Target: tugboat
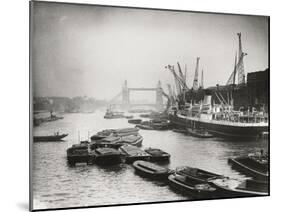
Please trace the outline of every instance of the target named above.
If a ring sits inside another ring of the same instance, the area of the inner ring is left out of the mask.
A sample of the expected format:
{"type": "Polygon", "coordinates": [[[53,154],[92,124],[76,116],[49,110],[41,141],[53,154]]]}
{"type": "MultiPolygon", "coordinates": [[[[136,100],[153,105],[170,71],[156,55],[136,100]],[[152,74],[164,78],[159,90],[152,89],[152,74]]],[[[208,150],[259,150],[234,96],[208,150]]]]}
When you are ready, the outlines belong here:
{"type": "Polygon", "coordinates": [[[104,117],[106,119],[114,119],[125,118],[125,117],[123,112],[115,112],[117,111],[113,112],[111,109],[107,109],[105,114],[104,117]]]}
{"type": "Polygon", "coordinates": [[[151,161],[157,162],[162,161],[169,161],[170,157],[170,154],[166,152],[163,151],[163,150],[155,148],[146,148],[148,149],[143,150],[147,153],[151,155],[150,160],[151,161]]]}
{"type": "Polygon", "coordinates": [[[135,168],[136,173],[137,173],[142,176],[154,179],[167,179],[170,174],[172,174],[172,172],[170,169],[159,166],[150,162],[138,160],[133,163],[133,167],[135,168]]]}
{"type": "Polygon", "coordinates": [[[148,161],[150,158],[152,156],[139,148],[131,145],[124,145],[119,148],[119,149],[123,154],[124,152],[125,158],[125,162],[127,163],[131,163],[137,160],[143,160],[148,161]]]}
{"type": "Polygon", "coordinates": [[[50,113],[50,117],[46,118],[45,121],[48,122],[56,121],[65,118],[63,117],[58,116],[54,115],[53,114],[52,110],[50,113]]]}
{"type": "Polygon", "coordinates": [[[121,152],[115,149],[111,148],[98,148],[94,150],[95,160],[96,164],[101,165],[112,165],[121,163],[123,155],[122,156],[121,152]]]}
{"type": "Polygon", "coordinates": [[[62,141],[63,138],[69,135],[67,134],[59,134],[59,132],[55,132],[57,133],[54,133],[54,135],[40,136],[34,136],[33,138],[34,142],[50,141],[62,141]]]}
{"type": "Polygon", "coordinates": [[[265,153],[265,156],[262,152],[261,154],[250,154],[247,156],[235,158],[231,158],[227,161],[232,165],[233,168],[238,170],[245,174],[255,178],[255,179],[264,181],[268,181],[269,174],[268,167],[268,157],[265,153]]]}

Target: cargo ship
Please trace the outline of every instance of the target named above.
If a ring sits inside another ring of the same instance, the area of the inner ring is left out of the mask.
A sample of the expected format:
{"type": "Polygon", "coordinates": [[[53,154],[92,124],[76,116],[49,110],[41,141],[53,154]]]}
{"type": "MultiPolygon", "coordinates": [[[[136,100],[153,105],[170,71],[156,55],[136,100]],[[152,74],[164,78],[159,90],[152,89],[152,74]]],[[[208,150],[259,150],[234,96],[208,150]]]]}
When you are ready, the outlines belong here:
{"type": "Polygon", "coordinates": [[[203,69],[201,76],[201,81],[200,86],[198,76],[199,67],[199,61],[200,57],[196,57],[196,65],[193,86],[191,89],[187,86],[186,80],[186,76],[181,70],[180,64],[178,63],[179,74],[176,74],[174,66],[169,65],[165,67],[171,71],[175,79],[175,83],[177,90],[177,95],[174,95],[171,88],[169,92],[171,101],[173,106],[169,108],[169,116],[170,122],[182,129],[190,128],[204,130],[216,136],[221,136],[247,138],[254,138],[269,133],[268,113],[266,113],[268,105],[268,98],[269,94],[268,89],[268,82],[269,70],[253,73],[248,73],[246,82],[244,64],[243,58],[248,54],[242,51],[242,44],[241,33],[237,33],[239,42],[238,55],[235,56],[234,69],[227,81],[225,86],[219,86],[218,84],[214,87],[210,87],[204,90],[203,75],[203,69]]]}
{"type": "Polygon", "coordinates": [[[169,112],[169,118],[172,124],[178,126],[182,128],[196,128],[203,129],[214,135],[218,136],[229,137],[252,138],[256,138],[264,134],[267,134],[269,130],[268,121],[268,116],[265,112],[261,111],[255,111],[254,109],[245,111],[242,110],[236,111],[229,105],[221,105],[211,104],[212,95],[205,95],[204,99],[202,103],[193,105],[191,104],[186,104],[182,110],[178,110],[174,107],[171,108],[169,112]]]}

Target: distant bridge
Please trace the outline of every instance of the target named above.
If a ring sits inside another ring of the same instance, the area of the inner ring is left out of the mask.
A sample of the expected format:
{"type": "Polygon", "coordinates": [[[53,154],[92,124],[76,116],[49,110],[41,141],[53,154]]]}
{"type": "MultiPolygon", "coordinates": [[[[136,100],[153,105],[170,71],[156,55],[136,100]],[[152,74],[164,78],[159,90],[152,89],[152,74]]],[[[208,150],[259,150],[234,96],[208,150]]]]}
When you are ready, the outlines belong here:
{"type": "Polygon", "coordinates": [[[114,105],[119,105],[123,107],[128,109],[132,107],[141,106],[148,106],[153,107],[158,110],[163,110],[164,106],[163,101],[163,90],[161,86],[161,84],[160,80],[155,88],[143,88],[145,87],[137,88],[129,88],[127,84],[127,80],[123,83],[122,91],[111,100],[110,103],[114,105]],[[154,104],[144,103],[132,103],[130,100],[131,91],[149,91],[156,92],[156,100],[154,104]],[[117,101],[121,96],[121,102],[118,103],[117,101]]]}

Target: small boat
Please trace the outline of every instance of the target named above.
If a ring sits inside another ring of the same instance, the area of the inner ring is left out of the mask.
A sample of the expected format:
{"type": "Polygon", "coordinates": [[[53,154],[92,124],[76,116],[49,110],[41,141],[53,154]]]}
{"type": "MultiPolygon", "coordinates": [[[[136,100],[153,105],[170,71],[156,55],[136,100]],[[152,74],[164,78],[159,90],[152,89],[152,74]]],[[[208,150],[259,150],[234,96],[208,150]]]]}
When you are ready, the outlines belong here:
{"type": "Polygon", "coordinates": [[[128,123],[135,124],[140,124],[142,121],[142,119],[130,119],[129,118],[128,123]]]}
{"type": "Polygon", "coordinates": [[[139,148],[131,145],[124,145],[119,148],[119,149],[121,152],[125,154],[125,162],[127,163],[131,163],[137,160],[144,160],[148,161],[150,158],[152,156],[139,148]]]}
{"type": "Polygon", "coordinates": [[[184,129],[174,129],[171,131],[175,132],[180,133],[186,133],[188,132],[184,129]]]}
{"type": "Polygon", "coordinates": [[[144,150],[146,152],[151,155],[150,160],[151,161],[168,161],[170,158],[170,154],[166,152],[163,151],[163,150],[155,148],[148,148],[144,150]]]}
{"type": "Polygon", "coordinates": [[[67,134],[63,134],[55,133],[54,135],[42,136],[34,136],[33,138],[34,142],[49,141],[63,141],[61,140],[65,137],[69,135],[67,134]]]}
{"type": "Polygon", "coordinates": [[[122,138],[116,143],[119,144],[123,145],[125,144],[129,144],[134,146],[141,147],[142,145],[143,137],[140,135],[129,135],[127,136],[120,137],[122,138]]]}
{"type": "Polygon", "coordinates": [[[145,118],[150,118],[151,114],[140,114],[140,117],[145,118]]]}
{"type": "Polygon", "coordinates": [[[257,155],[249,155],[249,156],[233,158],[231,158],[227,161],[232,165],[233,168],[238,170],[245,174],[255,178],[256,179],[264,181],[268,181],[269,174],[268,167],[268,160],[267,156],[257,155]]]}
{"type": "Polygon", "coordinates": [[[104,116],[105,119],[114,119],[123,118],[125,117],[123,112],[112,111],[109,109],[108,108],[104,116]]]}
{"type": "Polygon", "coordinates": [[[152,126],[154,130],[166,130],[170,128],[170,124],[167,122],[163,122],[159,123],[152,123],[152,126]]]}
{"type": "Polygon", "coordinates": [[[133,163],[133,167],[135,168],[136,172],[137,173],[145,177],[160,179],[167,179],[167,178],[172,172],[170,169],[159,166],[154,164],[150,162],[138,160],[133,163]]]}
{"type": "Polygon", "coordinates": [[[77,163],[83,163],[92,164],[94,161],[94,155],[92,151],[90,151],[89,146],[89,145],[85,143],[81,143],[79,144],[75,144],[71,147],[67,149],[67,160],[69,164],[70,165],[74,165],[77,163]]]}
{"type": "Polygon", "coordinates": [[[159,120],[156,120],[144,121],[139,124],[138,124],[135,126],[141,129],[150,130],[166,130],[170,128],[170,123],[166,122],[168,121],[164,121],[157,119],[159,120]]]}
{"type": "Polygon", "coordinates": [[[115,149],[111,148],[99,148],[95,149],[95,163],[99,165],[110,165],[117,164],[121,163],[123,155],[122,156],[121,152],[115,149]]]}
{"type": "Polygon", "coordinates": [[[253,188],[248,186],[246,180],[243,180],[233,179],[225,177],[225,178],[216,179],[212,180],[209,181],[210,185],[216,188],[217,189],[217,193],[216,196],[219,197],[231,197],[250,196],[264,196],[268,195],[268,192],[264,191],[258,191],[257,188],[253,189],[253,188]]]}
{"type": "Polygon", "coordinates": [[[213,138],[214,136],[208,132],[204,130],[200,129],[193,129],[187,128],[186,131],[186,133],[192,136],[200,138],[213,138]]]}
{"type": "Polygon", "coordinates": [[[207,183],[198,183],[186,180],[185,176],[180,175],[176,174],[173,174],[168,177],[168,179],[169,185],[177,191],[181,192],[181,193],[189,195],[193,197],[194,198],[199,199],[210,198],[214,198],[216,194],[216,188],[212,186],[207,183]]]}
{"type": "Polygon", "coordinates": [[[52,116],[45,118],[44,122],[45,121],[46,122],[50,122],[59,120],[65,118],[63,117],[58,116],[54,115],[50,115],[52,116]]]}
{"type": "Polygon", "coordinates": [[[133,117],[133,115],[132,115],[123,116],[127,119],[132,119],[133,117]]]}
{"type": "Polygon", "coordinates": [[[210,180],[219,178],[223,178],[225,176],[217,174],[203,170],[202,169],[185,166],[181,167],[177,167],[175,172],[179,175],[185,176],[188,180],[199,183],[205,183],[209,181],[210,180]]]}
{"type": "Polygon", "coordinates": [[[137,124],[136,127],[140,129],[147,130],[153,130],[155,129],[151,126],[144,124],[137,124]]]}

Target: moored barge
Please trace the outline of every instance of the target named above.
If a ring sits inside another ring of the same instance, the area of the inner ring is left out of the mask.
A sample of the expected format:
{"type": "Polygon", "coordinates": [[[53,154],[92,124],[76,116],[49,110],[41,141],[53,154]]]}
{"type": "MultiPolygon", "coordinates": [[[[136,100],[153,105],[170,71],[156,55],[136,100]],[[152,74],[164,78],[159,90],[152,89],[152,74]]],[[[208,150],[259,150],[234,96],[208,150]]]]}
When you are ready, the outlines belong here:
{"type": "Polygon", "coordinates": [[[172,172],[170,169],[162,167],[150,162],[144,161],[138,161],[140,160],[133,162],[133,166],[138,174],[142,176],[154,179],[162,179],[164,180],[168,178],[168,177],[172,172]]]}
{"type": "Polygon", "coordinates": [[[249,155],[247,156],[234,158],[230,158],[228,161],[232,166],[233,168],[238,170],[245,174],[250,176],[258,180],[266,181],[267,182],[269,177],[268,160],[267,156],[259,155],[249,155]]]}
{"type": "Polygon", "coordinates": [[[121,152],[125,154],[125,162],[127,163],[131,163],[137,160],[144,160],[148,161],[150,158],[152,156],[141,149],[137,147],[130,145],[124,145],[119,148],[119,149],[121,152]]]}
{"type": "Polygon", "coordinates": [[[95,159],[95,163],[99,165],[109,165],[118,164],[122,162],[122,158],[123,156],[120,151],[117,150],[112,148],[98,148],[94,150],[95,159]]]}
{"type": "Polygon", "coordinates": [[[202,199],[207,198],[214,198],[216,194],[216,188],[212,186],[207,183],[198,183],[187,180],[185,176],[176,174],[173,174],[168,177],[168,179],[169,185],[177,191],[182,193],[184,194],[191,195],[192,197],[197,199],[198,198],[202,199]]]}

